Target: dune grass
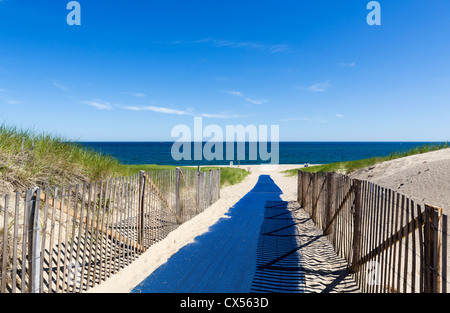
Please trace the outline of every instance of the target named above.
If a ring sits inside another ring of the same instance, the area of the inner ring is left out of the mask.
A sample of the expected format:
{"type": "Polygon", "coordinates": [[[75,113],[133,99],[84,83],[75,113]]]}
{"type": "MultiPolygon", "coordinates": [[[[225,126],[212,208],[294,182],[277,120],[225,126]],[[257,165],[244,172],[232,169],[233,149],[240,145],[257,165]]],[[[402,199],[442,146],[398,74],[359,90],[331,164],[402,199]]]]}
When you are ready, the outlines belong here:
{"type": "MultiPolygon", "coordinates": [[[[214,170],[221,169],[221,187],[237,184],[243,181],[250,173],[243,169],[238,168],[220,167],[214,167],[208,166],[206,167],[201,167],[200,170],[206,172],[210,170],[214,170]]],[[[147,171],[172,170],[176,168],[177,166],[146,164],[141,165],[122,165],[122,172],[129,175],[135,174],[142,170],[147,171]]],[[[186,166],[184,167],[180,167],[190,170],[197,170],[197,167],[186,166]]]]}
{"type": "Polygon", "coordinates": [[[449,148],[449,143],[444,143],[442,144],[429,144],[421,146],[416,147],[404,152],[394,152],[387,156],[383,157],[375,157],[353,161],[339,162],[303,168],[293,169],[285,171],[283,172],[288,176],[293,176],[297,175],[298,169],[307,172],[337,172],[347,174],[363,168],[375,165],[375,164],[400,158],[405,157],[412,155],[425,153],[439,150],[449,148]]]}
{"type": "MultiPolygon", "coordinates": [[[[250,173],[249,172],[245,170],[240,168],[220,167],[221,171],[221,175],[220,179],[221,187],[238,184],[239,183],[243,181],[250,173]]],[[[202,167],[201,170],[204,171],[214,170],[220,168],[218,167],[202,167]]]]}
{"type": "MultiPolygon", "coordinates": [[[[51,186],[65,186],[71,184],[80,184],[84,182],[98,181],[120,176],[127,176],[137,173],[141,170],[148,171],[174,169],[176,166],[156,165],[151,164],[143,165],[129,165],[123,164],[114,157],[98,152],[76,143],[71,142],[66,138],[57,135],[45,133],[38,133],[32,130],[26,130],[4,124],[0,124],[0,182],[7,183],[15,190],[20,191],[37,186],[43,188],[51,186]]],[[[222,168],[221,186],[236,184],[243,180],[248,173],[244,170],[232,168],[222,168]]],[[[209,167],[201,169],[205,171],[216,168],[209,167]]],[[[185,167],[191,170],[196,170],[196,167],[185,167]]]]}
{"type": "Polygon", "coordinates": [[[92,181],[111,176],[121,171],[121,163],[114,158],[94,151],[73,143],[69,143],[66,138],[56,135],[44,133],[37,133],[31,130],[25,130],[3,124],[0,127],[0,179],[7,181],[19,189],[38,186],[64,185],[78,181],[92,181]]]}

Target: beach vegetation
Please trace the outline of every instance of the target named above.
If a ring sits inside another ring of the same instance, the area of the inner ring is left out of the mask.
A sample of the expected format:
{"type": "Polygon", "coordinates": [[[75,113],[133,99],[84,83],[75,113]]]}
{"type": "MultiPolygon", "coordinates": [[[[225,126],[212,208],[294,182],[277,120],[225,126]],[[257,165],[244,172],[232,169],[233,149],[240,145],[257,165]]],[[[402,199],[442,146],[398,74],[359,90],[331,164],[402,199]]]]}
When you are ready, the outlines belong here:
{"type": "Polygon", "coordinates": [[[406,151],[394,152],[386,156],[366,158],[366,159],[332,163],[321,165],[305,167],[283,171],[288,176],[296,176],[299,169],[305,172],[336,172],[346,174],[348,174],[363,168],[369,167],[379,163],[401,158],[413,155],[425,153],[439,150],[449,148],[448,141],[447,143],[425,144],[427,145],[418,146],[406,151]]]}
{"type": "MultiPolygon", "coordinates": [[[[109,179],[114,177],[129,176],[144,171],[154,171],[175,169],[177,166],[151,164],[133,165],[124,164],[112,156],[94,150],[62,136],[48,133],[37,132],[29,129],[25,130],[14,126],[7,125],[3,123],[0,127],[0,182],[2,186],[8,185],[8,192],[21,191],[35,187],[44,187],[65,186],[109,179]]],[[[240,182],[249,174],[246,170],[235,168],[221,168],[221,186],[232,185],[240,182]]],[[[218,167],[202,167],[203,172],[218,167]]],[[[197,167],[183,167],[190,170],[197,170],[197,167]]]]}

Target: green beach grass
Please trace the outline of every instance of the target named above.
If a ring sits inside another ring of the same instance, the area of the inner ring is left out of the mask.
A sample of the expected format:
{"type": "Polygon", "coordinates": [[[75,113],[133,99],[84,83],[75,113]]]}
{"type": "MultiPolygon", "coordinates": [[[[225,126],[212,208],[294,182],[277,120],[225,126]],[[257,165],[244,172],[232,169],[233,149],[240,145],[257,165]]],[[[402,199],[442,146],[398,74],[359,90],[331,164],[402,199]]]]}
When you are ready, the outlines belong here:
{"type": "MultiPolygon", "coordinates": [[[[36,132],[32,130],[25,130],[12,126],[0,124],[0,180],[9,184],[16,190],[23,190],[37,186],[44,188],[50,186],[65,186],[71,184],[103,180],[115,177],[132,175],[137,173],[141,170],[148,171],[174,169],[176,166],[156,165],[128,165],[120,163],[116,158],[87,148],[58,135],[36,132]]],[[[243,169],[231,168],[221,168],[221,186],[232,185],[241,182],[249,173],[243,169]]],[[[218,168],[210,167],[202,167],[201,171],[205,171],[218,168]]],[[[184,167],[190,170],[196,170],[196,167],[184,167]]]]}
{"type": "Polygon", "coordinates": [[[348,174],[363,168],[367,167],[372,166],[379,163],[396,159],[413,155],[425,153],[439,150],[449,148],[449,143],[444,143],[442,144],[429,144],[421,146],[416,147],[410,150],[403,152],[394,152],[387,156],[383,157],[374,157],[365,159],[350,161],[333,163],[315,166],[306,167],[295,169],[287,170],[283,172],[288,176],[293,176],[297,175],[298,169],[307,172],[337,172],[345,174],[348,174]]]}
{"type": "MultiPolygon", "coordinates": [[[[214,170],[221,169],[221,187],[237,184],[243,181],[250,173],[243,169],[238,168],[220,167],[207,166],[199,168],[201,171],[206,172],[210,170],[214,170]]],[[[175,169],[176,166],[148,164],[144,164],[142,165],[122,165],[122,170],[126,176],[136,174],[141,170],[146,171],[171,170],[175,169]]],[[[187,166],[183,166],[179,167],[189,170],[197,170],[197,167],[187,166]]]]}

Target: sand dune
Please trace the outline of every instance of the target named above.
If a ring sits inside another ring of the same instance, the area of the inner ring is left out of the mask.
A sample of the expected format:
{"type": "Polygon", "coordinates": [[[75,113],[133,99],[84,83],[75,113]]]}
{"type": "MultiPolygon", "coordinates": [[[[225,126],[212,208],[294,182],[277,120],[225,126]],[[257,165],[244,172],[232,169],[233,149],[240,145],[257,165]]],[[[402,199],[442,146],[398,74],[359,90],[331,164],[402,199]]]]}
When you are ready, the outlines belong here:
{"type": "Polygon", "coordinates": [[[427,153],[410,156],[381,163],[367,168],[362,169],[350,174],[349,177],[370,181],[381,186],[389,188],[407,196],[419,203],[424,203],[436,206],[442,208],[445,214],[450,214],[450,149],[445,149],[427,153]]]}

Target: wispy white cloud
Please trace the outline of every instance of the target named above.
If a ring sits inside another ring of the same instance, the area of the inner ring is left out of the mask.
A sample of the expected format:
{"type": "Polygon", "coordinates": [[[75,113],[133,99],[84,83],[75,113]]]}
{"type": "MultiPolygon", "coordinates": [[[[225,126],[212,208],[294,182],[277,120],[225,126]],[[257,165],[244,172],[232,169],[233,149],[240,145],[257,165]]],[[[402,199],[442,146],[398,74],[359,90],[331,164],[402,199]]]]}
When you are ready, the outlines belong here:
{"type": "MultiPolygon", "coordinates": [[[[6,95],[0,95],[0,99],[6,103],[10,105],[22,104],[21,103],[23,102],[13,99],[6,95]]],[[[0,89],[0,92],[6,92],[6,90],[4,89],[0,89]]]]}
{"type": "Polygon", "coordinates": [[[345,116],[345,115],[337,113],[334,115],[339,118],[344,118],[345,116]]]}
{"type": "Polygon", "coordinates": [[[155,106],[151,105],[145,106],[125,105],[121,105],[116,103],[112,104],[109,102],[100,100],[96,99],[98,100],[81,101],[82,103],[93,107],[100,110],[112,110],[116,108],[132,111],[141,112],[152,112],[164,114],[184,116],[198,116],[206,118],[224,119],[231,118],[241,118],[246,116],[241,115],[233,114],[229,112],[209,113],[195,113],[192,108],[188,108],[184,110],[179,109],[160,106],[155,106]]]}
{"type": "Polygon", "coordinates": [[[225,93],[235,96],[240,97],[244,97],[246,102],[257,105],[260,105],[269,102],[268,100],[260,99],[254,99],[244,95],[242,92],[233,90],[231,91],[222,91],[225,93]]]}
{"type": "Polygon", "coordinates": [[[249,103],[257,105],[259,105],[269,102],[268,100],[258,100],[246,97],[245,100],[249,103]]]}
{"type": "Polygon", "coordinates": [[[230,91],[223,91],[223,92],[231,95],[238,96],[242,97],[243,95],[242,93],[238,91],[233,91],[234,90],[230,91]]]}
{"type": "Polygon", "coordinates": [[[236,41],[228,40],[213,38],[206,38],[202,39],[188,42],[189,41],[176,41],[171,43],[176,44],[209,44],[217,48],[226,47],[235,49],[240,48],[256,50],[264,51],[272,54],[273,53],[290,52],[290,47],[285,44],[275,44],[259,42],[251,41],[236,41]]]}
{"type": "Polygon", "coordinates": [[[147,97],[146,94],[145,94],[141,92],[122,92],[122,94],[132,96],[138,98],[143,98],[147,97]]]}
{"type": "Polygon", "coordinates": [[[309,91],[316,92],[325,92],[331,87],[330,82],[330,80],[320,83],[318,83],[314,84],[309,87],[309,91]]]}
{"type": "MultiPolygon", "coordinates": [[[[10,105],[21,104],[22,102],[11,98],[8,96],[3,94],[1,95],[0,96],[0,100],[1,100],[6,103],[10,105]]],[[[4,93],[8,91],[7,90],[2,88],[0,88],[0,93],[4,93]]]]}
{"type": "Polygon", "coordinates": [[[208,118],[226,119],[231,118],[242,118],[247,116],[234,114],[226,113],[221,113],[215,114],[204,113],[200,114],[201,117],[208,118]]]}
{"type": "Polygon", "coordinates": [[[113,105],[111,103],[99,100],[92,100],[88,101],[82,101],[82,103],[93,107],[100,110],[109,110],[113,109],[113,105]]]}
{"type": "Polygon", "coordinates": [[[226,119],[227,118],[239,118],[244,116],[233,114],[227,112],[215,113],[196,113],[192,110],[182,110],[164,107],[158,106],[123,106],[122,109],[134,111],[149,111],[159,113],[177,115],[184,116],[182,115],[189,116],[200,116],[206,118],[226,119]]]}
{"type": "Polygon", "coordinates": [[[215,47],[221,47],[240,48],[244,48],[256,50],[266,51],[270,53],[274,53],[285,52],[289,51],[289,46],[285,44],[269,44],[258,42],[254,42],[250,41],[242,42],[218,39],[211,39],[210,42],[212,42],[215,47]]]}
{"type": "Polygon", "coordinates": [[[290,118],[283,119],[280,121],[285,122],[302,121],[310,122],[321,123],[327,123],[327,121],[323,119],[315,117],[314,118],[308,117],[292,117],[290,118]]]}
{"type": "Polygon", "coordinates": [[[184,115],[189,115],[191,114],[187,111],[180,110],[163,107],[153,106],[124,106],[123,109],[135,111],[151,111],[159,113],[169,114],[184,115]]]}
{"type": "Polygon", "coordinates": [[[69,88],[63,85],[59,82],[53,79],[50,80],[55,87],[63,91],[68,92],[70,91],[69,88]]]}
{"type": "Polygon", "coordinates": [[[350,63],[341,62],[337,64],[340,66],[345,67],[354,67],[356,66],[356,62],[354,61],[350,63]]]}

